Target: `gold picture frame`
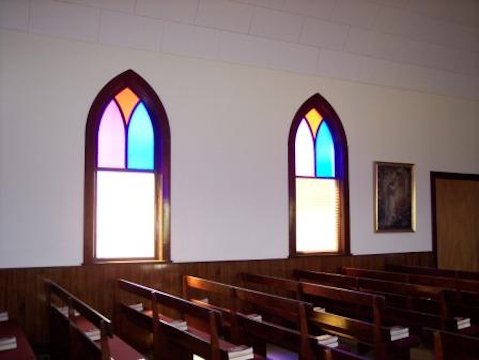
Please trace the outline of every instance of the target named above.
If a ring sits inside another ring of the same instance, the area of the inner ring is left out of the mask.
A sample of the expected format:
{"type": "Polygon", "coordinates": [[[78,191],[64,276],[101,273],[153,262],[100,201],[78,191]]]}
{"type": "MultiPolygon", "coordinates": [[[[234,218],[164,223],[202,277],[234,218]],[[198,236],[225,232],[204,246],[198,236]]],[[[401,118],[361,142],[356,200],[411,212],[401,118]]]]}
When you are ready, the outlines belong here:
{"type": "Polygon", "coordinates": [[[416,206],[415,179],[415,168],[414,164],[386,162],[380,162],[376,161],[374,164],[375,172],[375,232],[415,232],[416,226],[416,206]]]}

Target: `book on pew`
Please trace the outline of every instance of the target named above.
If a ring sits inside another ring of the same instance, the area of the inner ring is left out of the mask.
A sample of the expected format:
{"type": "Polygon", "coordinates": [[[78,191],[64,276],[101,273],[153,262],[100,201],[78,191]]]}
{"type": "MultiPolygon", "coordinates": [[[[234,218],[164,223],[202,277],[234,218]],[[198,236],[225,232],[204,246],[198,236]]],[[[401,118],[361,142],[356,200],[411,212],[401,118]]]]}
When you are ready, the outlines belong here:
{"type": "Polygon", "coordinates": [[[6,311],[4,312],[0,312],[0,321],[8,321],[9,319],[8,312],[6,311]]]}
{"type": "Polygon", "coordinates": [[[455,317],[454,320],[456,321],[457,327],[458,330],[466,328],[471,327],[471,322],[470,318],[459,317],[455,317]]]}
{"type": "Polygon", "coordinates": [[[254,314],[249,314],[246,316],[250,319],[257,321],[262,321],[262,315],[253,313],[254,314]]]}
{"type": "Polygon", "coordinates": [[[0,338],[0,351],[4,351],[14,349],[17,347],[16,337],[14,336],[10,337],[4,337],[0,338]]]}
{"type": "Polygon", "coordinates": [[[338,337],[336,336],[331,335],[327,334],[323,334],[323,335],[316,336],[316,337],[318,344],[324,345],[330,347],[338,347],[339,343],[338,342],[338,337]]]}
{"type": "Polygon", "coordinates": [[[313,311],[316,312],[325,313],[326,311],[327,310],[323,307],[317,306],[313,308],[313,311]]]}
{"type": "Polygon", "coordinates": [[[142,312],[144,311],[144,308],[143,303],[136,303],[138,304],[133,304],[129,305],[129,307],[137,311],[142,312]]]}
{"type": "Polygon", "coordinates": [[[239,345],[241,346],[236,346],[228,349],[228,359],[241,360],[246,360],[253,359],[254,357],[253,348],[245,345],[239,345]]]}
{"type": "Polygon", "coordinates": [[[187,322],[183,320],[174,320],[170,322],[167,323],[170,325],[180,330],[186,331],[188,329],[187,322]]]}
{"type": "MultiPolygon", "coordinates": [[[[66,317],[68,317],[69,306],[63,306],[61,307],[57,307],[58,310],[66,317]]],[[[73,313],[73,314],[76,318],[76,316],[80,316],[80,313],[76,310],[74,308],[73,313]]]]}
{"type": "Polygon", "coordinates": [[[409,328],[401,326],[394,326],[390,328],[390,333],[391,341],[393,341],[409,337],[409,328]]]}
{"type": "Polygon", "coordinates": [[[92,341],[96,341],[100,340],[101,336],[100,330],[96,328],[89,330],[84,332],[85,335],[92,341]]]}

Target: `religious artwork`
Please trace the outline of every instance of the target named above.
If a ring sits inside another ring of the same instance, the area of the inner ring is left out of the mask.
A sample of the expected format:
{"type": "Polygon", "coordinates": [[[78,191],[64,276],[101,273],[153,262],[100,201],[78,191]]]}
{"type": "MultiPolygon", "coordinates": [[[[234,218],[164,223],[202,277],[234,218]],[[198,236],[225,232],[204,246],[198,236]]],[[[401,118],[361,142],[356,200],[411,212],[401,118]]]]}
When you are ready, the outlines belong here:
{"type": "Polygon", "coordinates": [[[415,231],[415,203],[414,164],[409,164],[382,162],[375,162],[375,228],[376,232],[411,232],[415,231]]]}

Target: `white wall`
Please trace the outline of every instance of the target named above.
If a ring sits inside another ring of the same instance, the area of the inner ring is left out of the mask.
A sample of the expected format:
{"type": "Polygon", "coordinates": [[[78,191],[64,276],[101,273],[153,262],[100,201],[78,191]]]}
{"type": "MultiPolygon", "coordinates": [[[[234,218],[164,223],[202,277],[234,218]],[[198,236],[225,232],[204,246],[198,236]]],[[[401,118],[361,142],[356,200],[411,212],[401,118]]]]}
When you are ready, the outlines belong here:
{"type": "MultiPolygon", "coordinates": [[[[32,20],[44,6],[58,6],[56,2],[35,1],[29,2],[2,2],[10,7],[10,18],[0,18],[2,25],[13,22],[13,4],[24,4],[28,10],[27,27],[0,30],[0,267],[76,265],[82,263],[84,134],[86,119],[92,101],[103,85],[128,67],[137,72],[157,91],[169,116],[172,138],[172,257],[174,261],[282,258],[288,255],[287,141],[289,126],[298,107],[314,93],[319,92],[332,104],[341,118],[348,138],[350,161],[351,248],[354,254],[420,251],[431,251],[430,171],[479,173],[479,103],[475,94],[463,95],[465,87],[457,85],[447,97],[432,89],[414,89],[382,83],[391,73],[378,71],[377,84],[367,84],[365,79],[340,80],[341,76],[298,71],[293,68],[258,63],[258,54],[244,50],[239,55],[250,56],[251,61],[213,58],[182,56],[151,49],[102,44],[88,38],[72,39],[78,31],[59,37],[49,31],[32,20]],[[373,161],[407,162],[416,164],[417,212],[417,232],[403,234],[375,234],[373,230],[373,161]]],[[[128,4],[124,2],[100,2],[104,4],[128,4]]],[[[17,19],[24,13],[16,7],[17,19]]],[[[353,65],[348,74],[355,76],[353,65]]],[[[95,14],[95,8],[85,7],[95,14]]]]}

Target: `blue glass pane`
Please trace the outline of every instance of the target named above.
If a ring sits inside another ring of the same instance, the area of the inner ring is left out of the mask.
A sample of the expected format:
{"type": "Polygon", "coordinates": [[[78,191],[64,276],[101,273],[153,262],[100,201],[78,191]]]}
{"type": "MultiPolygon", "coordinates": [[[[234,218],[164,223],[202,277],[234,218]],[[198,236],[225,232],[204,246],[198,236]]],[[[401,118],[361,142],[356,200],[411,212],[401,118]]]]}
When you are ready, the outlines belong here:
{"type": "Polygon", "coordinates": [[[325,121],[323,121],[319,128],[316,140],[315,148],[316,158],[316,177],[328,177],[332,178],[335,177],[335,157],[334,144],[332,136],[329,128],[325,121]]]}
{"type": "Polygon", "coordinates": [[[129,169],[154,170],[154,136],[152,124],[150,117],[142,101],[134,111],[129,124],[128,130],[127,165],[129,169]]]}

